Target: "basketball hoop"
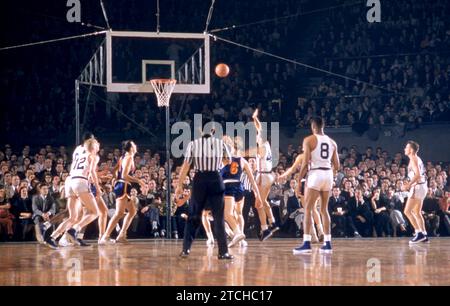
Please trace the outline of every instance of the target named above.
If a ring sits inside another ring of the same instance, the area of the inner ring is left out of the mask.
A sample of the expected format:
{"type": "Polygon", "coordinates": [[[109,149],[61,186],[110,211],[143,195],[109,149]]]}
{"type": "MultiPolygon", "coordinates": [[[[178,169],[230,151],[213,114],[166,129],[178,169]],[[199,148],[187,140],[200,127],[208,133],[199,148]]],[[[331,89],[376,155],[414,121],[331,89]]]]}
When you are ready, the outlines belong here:
{"type": "Polygon", "coordinates": [[[177,81],[174,79],[151,79],[150,82],[152,86],[157,97],[158,108],[159,107],[168,107],[170,102],[170,98],[174,88],[177,81]]]}

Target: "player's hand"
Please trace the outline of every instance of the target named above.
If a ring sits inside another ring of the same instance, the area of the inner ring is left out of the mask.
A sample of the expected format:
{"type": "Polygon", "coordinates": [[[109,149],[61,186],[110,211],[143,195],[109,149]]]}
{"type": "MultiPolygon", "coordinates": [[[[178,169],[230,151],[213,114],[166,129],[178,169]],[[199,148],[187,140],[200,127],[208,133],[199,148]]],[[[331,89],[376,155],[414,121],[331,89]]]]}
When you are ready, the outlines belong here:
{"type": "Polygon", "coordinates": [[[254,119],[258,117],[258,112],[259,112],[258,108],[256,108],[252,116],[253,120],[254,119]]]}

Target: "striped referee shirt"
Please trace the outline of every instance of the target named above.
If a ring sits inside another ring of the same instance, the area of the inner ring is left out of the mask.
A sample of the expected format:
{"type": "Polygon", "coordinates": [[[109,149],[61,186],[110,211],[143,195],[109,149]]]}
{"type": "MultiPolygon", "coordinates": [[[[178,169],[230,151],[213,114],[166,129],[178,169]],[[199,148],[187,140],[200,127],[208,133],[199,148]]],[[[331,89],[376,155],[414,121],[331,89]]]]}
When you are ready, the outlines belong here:
{"type": "Polygon", "coordinates": [[[228,148],[221,139],[216,138],[209,135],[207,135],[200,138],[194,140],[189,143],[186,150],[184,160],[190,164],[194,163],[194,169],[201,172],[208,171],[219,171],[222,167],[222,160],[224,157],[231,158],[230,152],[228,148]]]}
{"type": "Polygon", "coordinates": [[[248,191],[252,191],[252,186],[250,181],[249,178],[245,172],[242,175],[240,180],[243,185],[244,190],[248,191]]]}

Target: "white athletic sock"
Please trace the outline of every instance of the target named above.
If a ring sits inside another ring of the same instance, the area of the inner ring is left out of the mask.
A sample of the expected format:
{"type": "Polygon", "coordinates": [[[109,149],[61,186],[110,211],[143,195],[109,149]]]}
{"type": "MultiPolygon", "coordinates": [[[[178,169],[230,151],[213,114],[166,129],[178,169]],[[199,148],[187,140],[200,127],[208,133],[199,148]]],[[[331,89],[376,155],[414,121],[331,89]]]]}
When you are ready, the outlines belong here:
{"type": "Polygon", "coordinates": [[[427,235],[427,231],[422,231],[423,236],[424,235],[427,235]]]}
{"type": "Polygon", "coordinates": [[[312,237],[311,235],[305,234],[303,236],[303,241],[306,242],[310,242],[312,237]]]}
{"type": "Polygon", "coordinates": [[[415,230],[415,234],[417,234],[421,232],[420,230],[415,230]]]}
{"type": "Polygon", "coordinates": [[[324,241],[326,242],[330,242],[331,240],[331,235],[324,235],[324,241]]]}
{"type": "Polygon", "coordinates": [[[268,225],[261,225],[262,232],[263,231],[268,229],[268,225]]]}

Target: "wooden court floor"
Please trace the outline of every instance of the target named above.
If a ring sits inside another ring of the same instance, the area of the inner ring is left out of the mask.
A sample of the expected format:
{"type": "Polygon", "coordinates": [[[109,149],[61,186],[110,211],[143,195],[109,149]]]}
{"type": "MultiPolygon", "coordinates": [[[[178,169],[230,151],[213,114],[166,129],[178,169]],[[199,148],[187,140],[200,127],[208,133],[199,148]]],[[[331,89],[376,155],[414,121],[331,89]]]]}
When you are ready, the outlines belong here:
{"type": "Polygon", "coordinates": [[[334,241],[334,253],[329,255],[319,254],[317,245],[311,255],[293,255],[292,250],[300,241],[295,239],[273,239],[262,243],[251,239],[246,249],[233,248],[230,252],[236,256],[233,261],[218,261],[217,256],[217,248],[207,248],[204,240],[199,240],[194,243],[190,258],[181,260],[178,256],[181,249],[181,241],[148,240],[116,245],[99,247],[95,244],[91,247],[85,248],[75,247],[52,250],[44,246],[34,243],[21,244],[5,243],[0,244],[0,285],[194,285],[225,285],[229,286],[252,285],[442,285],[450,285],[450,238],[436,238],[428,245],[409,247],[407,239],[382,238],[378,239],[343,239],[334,241]]]}

